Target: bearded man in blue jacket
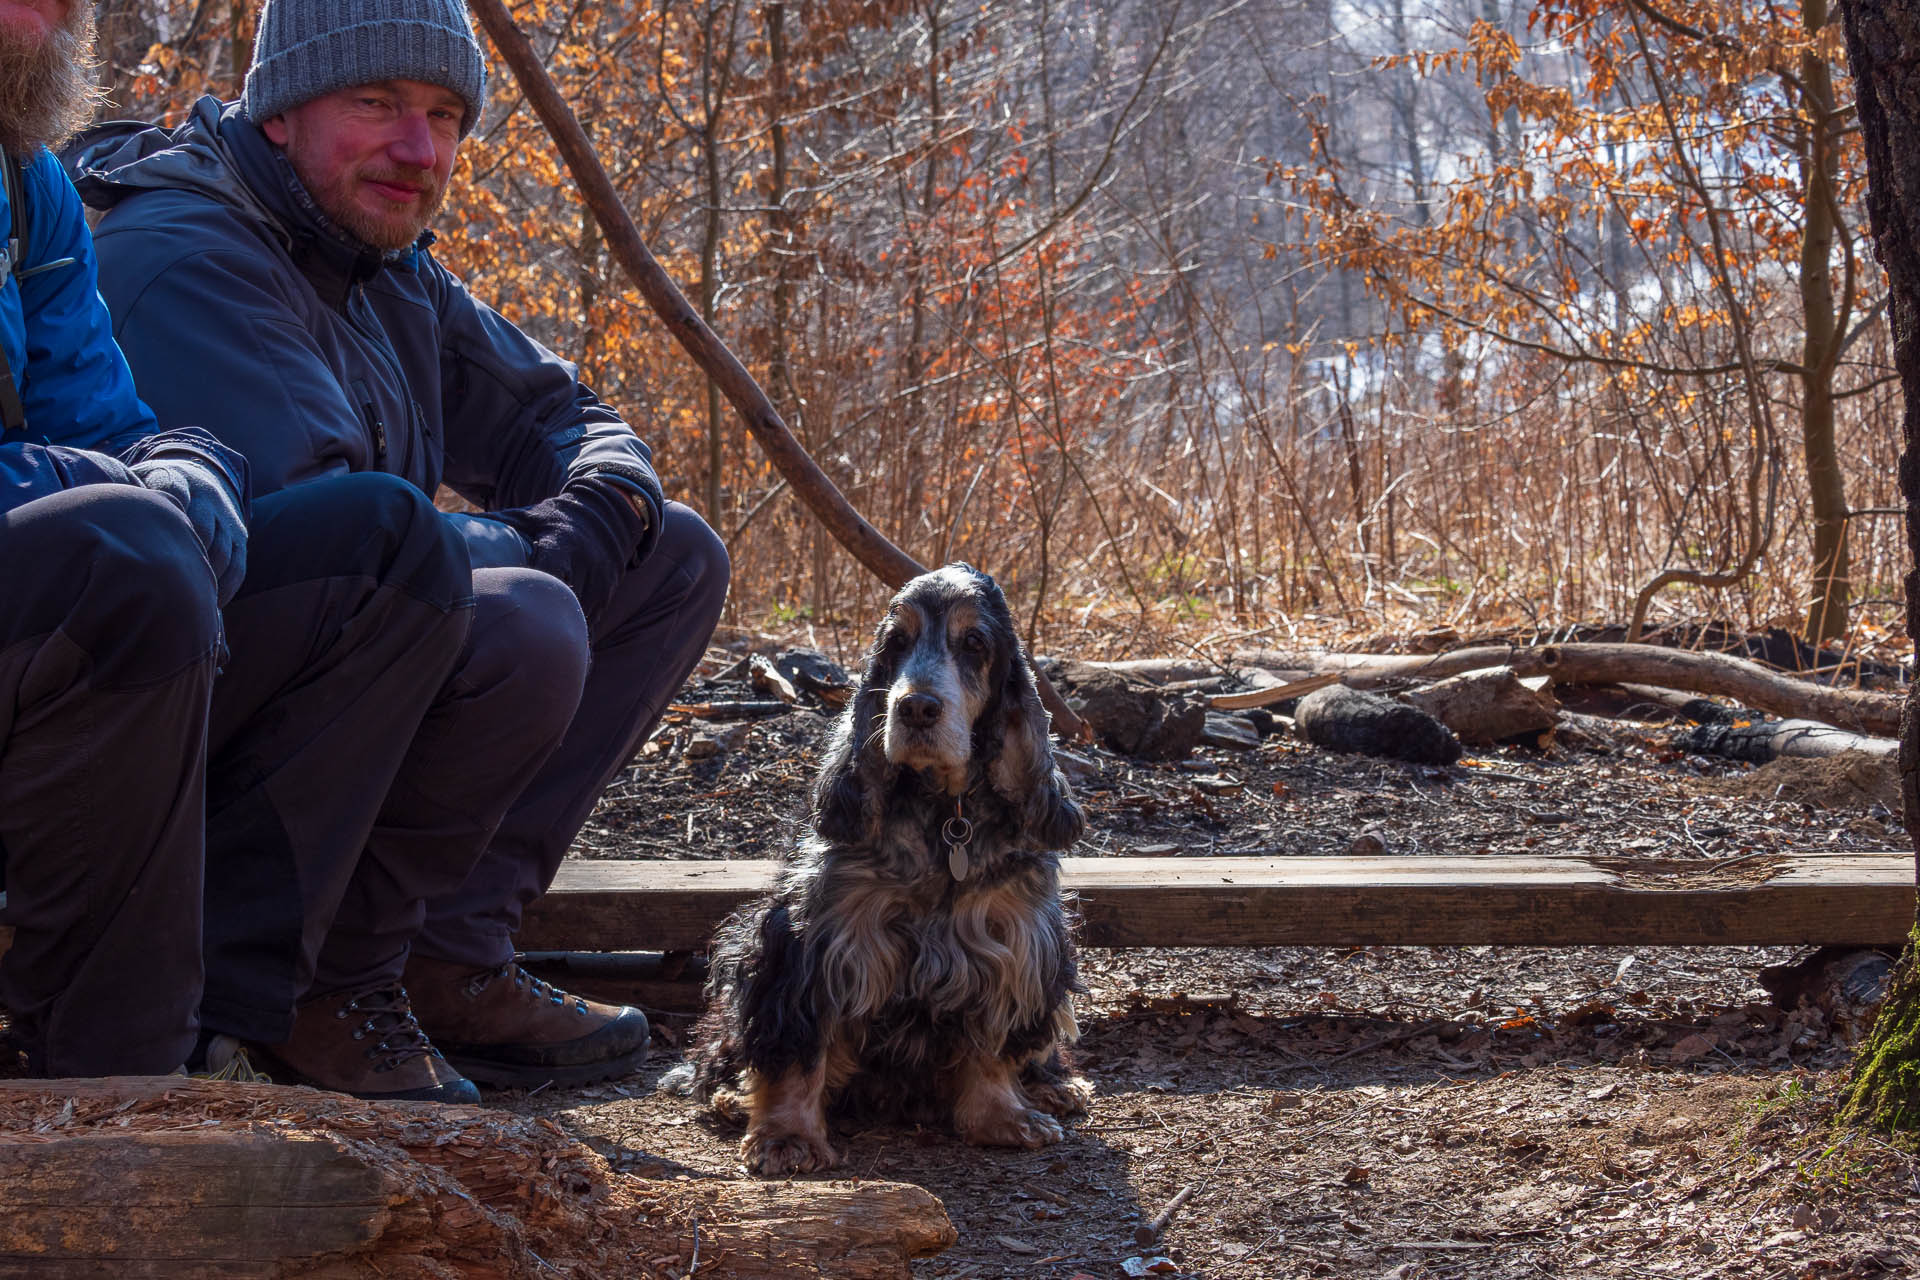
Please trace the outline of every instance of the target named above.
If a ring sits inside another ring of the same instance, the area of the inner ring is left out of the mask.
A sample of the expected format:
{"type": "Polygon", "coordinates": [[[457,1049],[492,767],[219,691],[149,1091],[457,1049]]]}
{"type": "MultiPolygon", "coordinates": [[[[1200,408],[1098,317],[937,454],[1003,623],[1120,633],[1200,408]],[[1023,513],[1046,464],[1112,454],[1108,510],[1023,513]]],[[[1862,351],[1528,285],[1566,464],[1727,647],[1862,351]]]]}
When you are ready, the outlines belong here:
{"type": "MultiPolygon", "coordinates": [[[[34,1075],[158,1074],[180,1068],[251,1077],[235,1039],[197,1021],[203,998],[203,854],[245,847],[312,869],[316,848],[365,844],[411,734],[462,650],[472,609],[465,551],[417,491],[387,476],[348,477],[256,502],[248,519],[246,464],[239,454],[190,424],[163,431],[136,392],[96,288],[96,261],[78,197],[51,152],[94,108],[88,0],[0,0],[0,139],[7,182],[0,198],[0,427],[0,867],[13,943],[0,963],[9,1042],[34,1075]],[[280,644],[287,615],[304,620],[303,645],[280,644]]],[[[331,908],[383,874],[375,859],[274,886],[257,910],[331,908]]],[[[472,1099],[474,1087],[421,1048],[380,1082],[394,1096],[472,1099]]],[[[260,959],[304,986],[333,961],[298,941],[260,959]]]]}
{"type": "MultiPolygon", "coordinates": [[[[390,937],[353,948],[367,961],[359,985],[304,992],[289,1036],[271,1053],[309,1079],[342,1074],[361,1049],[346,1038],[369,1003],[402,998],[452,1064],[481,1083],[523,1086],[604,1078],[633,1068],[647,1046],[644,1016],[559,993],[517,968],[513,938],[525,906],[545,891],[603,788],[634,753],[703,652],[724,599],[729,563],[720,541],[692,510],[664,499],[647,446],[564,362],[479,300],[433,258],[427,224],[442,201],[458,149],[485,107],[486,67],[461,0],[266,0],[244,95],[231,105],[204,98],[178,129],[104,125],[66,154],[84,199],[107,213],[96,229],[103,292],[136,377],[163,424],[196,423],[248,456],[257,493],[293,492],[342,473],[387,472],[429,495],[445,483],[485,514],[453,517],[469,545],[476,612],[461,670],[414,735],[394,792],[431,802],[419,824],[389,834],[407,848],[380,902],[358,904],[356,917],[392,917],[386,903],[417,903],[396,998],[390,937]]],[[[226,970],[260,934],[252,921],[236,940],[222,936],[245,903],[223,904],[217,881],[209,893],[209,964],[226,970]]],[[[282,992],[259,991],[250,1019],[282,992]]]]}

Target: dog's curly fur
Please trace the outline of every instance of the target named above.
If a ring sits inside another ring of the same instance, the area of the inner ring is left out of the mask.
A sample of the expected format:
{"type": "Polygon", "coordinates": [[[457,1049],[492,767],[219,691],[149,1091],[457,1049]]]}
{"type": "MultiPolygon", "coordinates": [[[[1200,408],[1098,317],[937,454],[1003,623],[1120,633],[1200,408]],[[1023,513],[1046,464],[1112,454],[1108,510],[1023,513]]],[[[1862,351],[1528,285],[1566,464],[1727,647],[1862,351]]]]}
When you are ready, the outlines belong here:
{"type": "Polygon", "coordinates": [[[969,1143],[1037,1147],[1060,1139],[1060,1118],[1085,1111],[1089,1090],[1068,1072],[1062,1050],[1076,1035],[1069,996],[1083,990],[1058,877],[1058,854],[1081,835],[1085,820],[1051,758],[1047,719],[1002,593],[988,575],[956,563],[914,579],[897,594],[876,634],[861,685],[836,726],[813,792],[812,833],[783,867],[771,895],[730,919],[715,941],[706,1013],[696,1031],[692,1090],[724,1109],[747,1113],[743,1158],[749,1169],[771,1176],[829,1168],[840,1161],[827,1133],[828,1110],[951,1125],[969,1143]],[[943,828],[958,812],[971,826],[963,878],[956,878],[943,828]]]}

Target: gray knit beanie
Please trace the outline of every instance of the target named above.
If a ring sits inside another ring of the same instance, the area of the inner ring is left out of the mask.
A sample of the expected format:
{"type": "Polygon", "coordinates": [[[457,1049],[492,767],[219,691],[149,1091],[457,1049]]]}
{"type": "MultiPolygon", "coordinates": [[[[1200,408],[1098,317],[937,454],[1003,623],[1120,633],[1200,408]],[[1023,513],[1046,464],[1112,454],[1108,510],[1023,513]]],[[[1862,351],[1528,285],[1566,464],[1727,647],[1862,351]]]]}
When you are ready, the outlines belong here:
{"type": "Polygon", "coordinates": [[[476,125],[486,101],[486,66],[463,0],[266,0],[260,13],[253,62],[241,97],[246,115],[258,124],[307,101],[341,89],[385,80],[406,79],[443,86],[465,100],[462,137],[476,125]]]}

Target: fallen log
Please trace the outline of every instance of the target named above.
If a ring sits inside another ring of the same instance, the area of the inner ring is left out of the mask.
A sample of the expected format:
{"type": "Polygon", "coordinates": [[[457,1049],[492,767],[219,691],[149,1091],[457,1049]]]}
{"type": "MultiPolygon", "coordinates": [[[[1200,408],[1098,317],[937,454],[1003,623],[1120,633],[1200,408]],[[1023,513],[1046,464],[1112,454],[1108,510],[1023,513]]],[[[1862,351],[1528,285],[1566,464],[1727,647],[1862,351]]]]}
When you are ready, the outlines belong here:
{"type": "Polygon", "coordinates": [[[1228,674],[1219,664],[1207,660],[1190,658],[1152,658],[1108,661],[1075,660],[1074,664],[1096,670],[1109,671],[1159,684],[1216,677],[1228,674]]]}
{"type": "Polygon", "coordinates": [[[1401,695],[1401,700],[1432,715],[1464,742],[1485,744],[1526,735],[1537,735],[1554,729],[1560,711],[1548,678],[1534,677],[1524,682],[1510,667],[1502,666],[1465,673],[1401,695]]]}
{"type": "Polygon", "coordinates": [[[1782,756],[1819,759],[1854,752],[1878,759],[1892,760],[1899,752],[1899,741],[1895,738],[1862,735],[1807,720],[1789,720],[1700,724],[1673,739],[1675,746],[1687,751],[1762,764],[1782,756]]]}
{"type": "Polygon", "coordinates": [[[1295,713],[1296,728],[1307,741],[1329,750],[1393,758],[1416,763],[1448,765],[1462,757],[1461,745],[1441,722],[1426,711],[1376,694],[1334,685],[1303,697],[1295,713]]]}
{"type": "Polygon", "coordinates": [[[160,1078],[114,1078],[98,1080],[0,1082],[0,1276],[77,1277],[110,1273],[154,1277],[499,1277],[503,1280],[687,1275],[726,1277],[909,1277],[909,1259],[947,1248],[956,1235],[936,1197],[914,1186],[876,1182],[661,1181],[620,1174],[549,1121],[475,1107],[372,1103],[307,1089],[160,1078]]]}
{"type": "Polygon", "coordinates": [[[1509,665],[1521,677],[1548,675],[1559,683],[1635,683],[1730,697],[1737,702],[1782,717],[1808,719],[1873,735],[1898,735],[1902,695],[1833,688],[1813,684],[1725,654],[1629,644],[1577,643],[1534,647],[1483,646],[1435,655],[1385,655],[1265,650],[1237,651],[1233,662],[1281,671],[1341,674],[1350,687],[1365,688],[1408,679],[1434,680],[1486,667],[1509,665]]]}

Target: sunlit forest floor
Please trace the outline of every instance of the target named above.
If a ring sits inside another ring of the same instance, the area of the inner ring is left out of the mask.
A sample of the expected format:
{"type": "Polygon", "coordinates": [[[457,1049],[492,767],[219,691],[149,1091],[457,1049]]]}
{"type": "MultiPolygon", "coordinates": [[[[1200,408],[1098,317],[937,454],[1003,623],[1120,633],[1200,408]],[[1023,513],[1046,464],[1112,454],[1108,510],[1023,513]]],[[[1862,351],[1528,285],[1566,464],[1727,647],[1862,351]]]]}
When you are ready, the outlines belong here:
{"type": "MultiPolygon", "coordinates": [[[[1834,1132],[1829,1119],[1858,1025],[1839,1010],[1777,1010],[1756,981],[1761,967],[1794,958],[1783,948],[1463,948],[1092,951],[1087,956],[1081,1065],[1098,1092],[1092,1112],[1058,1147],[1031,1153],[968,1149],[942,1133],[885,1128],[845,1135],[846,1175],[916,1182],[938,1194],[960,1234],[956,1246],[916,1268],[924,1277],[1303,1276],[1455,1277],[1863,1277],[1920,1270],[1920,1159],[1874,1136],[1834,1132]],[[1134,1232],[1188,1187],[1191,1193],[1156,1245],[1142,1245],[1134,1232]]],[[[1323,753],[1279,734],[1245,753],[1207,749],[1182,762],[1147,764],[1088,748],[1072,768],[1091,821],[1080,855],[1340,853],[1369,835],[1390,853],[1575,852],[1707,862],[1777,851],[1907,848],[1890,778],[1865,778],[1822,762],[1784,761],[1756,768],[1674,752],[1667,727],[1624,722],[1612,739],[1540,749],[1495,748],[1443,769],[1323,753]]],[[[675,716],[607,794],[576,857],[774,857],[798,832],[825,713],[798,710],[751,725],[711,725],[675,716]]],[[[738,1134],[651,1085],[679,1056],[685,1021],[666,1017],[646,1074],[616,1086],[493,1097],[493,1103],[549,1116],[635,1173],[735,1177],[738,1134]]],[[[728,686],[694,683],[688,701],[727,697],[728,686]]],[[[716,648],[709,673],[739,656],[716,648]]]]}

